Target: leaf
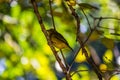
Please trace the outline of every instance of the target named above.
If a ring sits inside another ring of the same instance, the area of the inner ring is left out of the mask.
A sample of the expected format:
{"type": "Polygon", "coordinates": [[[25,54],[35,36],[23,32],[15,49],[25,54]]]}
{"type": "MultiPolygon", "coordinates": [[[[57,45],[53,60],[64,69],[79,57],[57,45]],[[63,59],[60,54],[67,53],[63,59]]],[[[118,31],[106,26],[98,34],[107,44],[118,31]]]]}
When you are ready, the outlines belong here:
{"type": "Polygon", "coordinates": [[[106,48],[111,49],[115,48],[114,47],[114,40],[113,39],[103,38],[101,39],[103,40],[101,40],[104,46],[105,44],[106,48]]]}
{"type": "Polygon", "coordinates": [[[101,63],[103,64],[100,64],[99,68],[101,71],[102,72],[106,72],[108,67],[106,66],[108,65],[101,63]]]}
{"type": "MultiPolygon", "coordinates": [[[[86,61],[86,57],[82,50],[81,48],[75,60],[77,62],[82,62],[86,61]]],[[[87,50],[88,56],[90,56],[90,52],[87,47],[84,48],[87,50]]]]}
{"type": "Polygon", "coordinates": [[[110,33],[111,35],[120,36],[120,34],[118,33],[110,33]]]}
{"type": "Polygon", "coordinates": [[[107,49],[103,56],[103,60],[107,63],[111,63],[113,59],[113,54],[112,50],[108,49],[108,51],[107,49]]]}
{"type": "Polygon", "coordinates": [[[111,76],[110,80],[119,80],[120,78],[119,74],[118,74],[111,76]]]}
{"type": "Polygon", "coordinates": [[[67,3],[72,6],[75,6],[76,4],[76,0],[68,0],[67,3]]]}
{"type": "Polygon", "coordinates": [[[100,36],[98,32],[98,31],[95,30],[91,35],[89,39],[89,40],[93,41],[97,40],[100,36]]]}
{"type": "Polygon", "coordinates": [[[83,9],[93,9],[98,10],[100,9],[92,5],[85,3],[79,3],[81,4],[77,4],[83,9]]]}

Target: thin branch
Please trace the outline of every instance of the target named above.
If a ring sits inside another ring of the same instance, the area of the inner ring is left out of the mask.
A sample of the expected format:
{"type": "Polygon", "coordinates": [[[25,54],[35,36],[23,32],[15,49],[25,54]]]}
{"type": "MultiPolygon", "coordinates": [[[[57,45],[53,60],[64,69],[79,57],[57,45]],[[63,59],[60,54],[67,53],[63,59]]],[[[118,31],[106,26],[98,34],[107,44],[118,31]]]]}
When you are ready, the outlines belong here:
{"type": "Polygon", "coordinates": [[[38,11],[38,8],[36,3],[35,0],[31,0],[32,6],[33,4],[34,11],[37,17],[42,30],[42,31],[44,34],[47,40],[48,44],[53,52],[54,55],[61,68],[62,69],[64,74],[65,74],[66,78],[66,80],[72,80],[71,76],[66,67],[65,67],[57,53],[57,52],[53,46],[49,36],[48,35],[47,30],[46,30],[42,20],[42,18],[38,11]]]}
{"type": "Polygon", "coordinates": [[[69,71],[70,71],[74,63],[77,56],[79,52],[82,47],[79,47],[77,51],[76,51],[72,61],[71,62],[69,69],[69,71]]]}
{"type": "Polygon", "coordinates": [[[99,26],[100,27],[96,26],[99,28],[112,30],[119,31],[120,31],[120,29],[115,28],[111,28],[99,26]]]}
{"type": "MultiPolygon", "coordinates": [[[[103,72],[116,72],[116,75],[117,73],[120,74],[120,70],[108,69],[106,70],[100,70],[103,72]]],[[[79,70],[75,71],[72,75],[71,73],[71,77],[75,75],[75,74],[81,72],[88,71],[90,70],[79,70]]],[[[115,74],[114,73],[114,75],[115,75],[115,74]]]]}
{"type": "Polygon", "coordinates": [[[102,19],[111,19],[120,20],[120,19],[112,17],[94,17],[97,19],[101,18],[102,19]]]}
{"type": "Polygon", "coordinates": [[[61,49],[60,50],[64,63],[65,64],[67,69],[69,68],[69,66],[66,61],[65,57],[61,49]]]}
{"type": "Polygon", "coordinates": [[[71,77],[75,75],[76,73],[86,71],[90,71],[88,70],[76,70],[78,71],[74,71],[74,72],[71,76],[71,77]]]}
{"type": "MultiPolygon", "coordinates": [[[[77,26],[76,24],[77,28],[76,37],[76,40],[81,42],[82,44],[82,41],[78,40],[79,35],[80,31],[80,21],[79,17],[75,11],[75,10],[72,6],[68,4],[69,7],[71,11],[73,16],[75,17],[76,22],[77,26]]],[[[71,64],[70,63],[69,71],[70,71],[76,57],[80,49],[80,47],[77,51],[76,53],[75,51],[75,54],[71,64]]],[[[65,0],[67,1],[69,0],[65,0]]],[[[80,38],[79,37],[79,39],[80,39],[80,38]]],[[[81,40],[82,40],[82,39],[81,38],[81,40]]]]}
{"type": "Polygon", "coordinates": [[[107,56],[102,56],[109,61],[112,65],[117,66],[118,66],[118,64],[110,60],[107,56]]]}
{"type": "MultiPolygon", "coordinates": [[[[85,43],[89,40],[89,38],[92,34],[94,31],[95,29],[96,31],[96,27],[100,24],[101,18],[99,18],[98,24],[94,26],[94,30],[93,28],[92,30],[89,34],[87,38],[83,43],[80,38],[79,36],[78,39],[79,44],[80,42],[81,48],[82,50],[85,55],[88,62],[93,68],[99,79],[100,80],[102,80],[102,76],[100,71],[92,58],[89,58],[88,53],[84,47],[85,43]]],[[[75,56],[73,60],[74,61],[76,57],[78,54],[79,53],[75,54],[75,56]]],[[[73,62],[72,63],[73,65],[73,62]]]]}
{"type": "Polygon", "coordinates": [[[48,44],[53,52],[54,55],[60,66],[65,74],[67,73],[67,71],[60,58],[57,54],[57,52],[53,46],[51,41],[48,35],[47,30],[46,30],[42,20],[42,18],[38,11],[38,7],[35,0],[31,0],[32,6],[33,4],[34,11],[36,15],[38,20],[43,33],[44,33],[45,36],[47,40],[48,44]]]}
{"type": "Polygon", "coordinates": [[[90,24],[89,20],[83,9],[81,8],[82,11],[85,16],[86,19],[89,26],[90,30],[92,30],[92,28],[90,24]]]}
{"type": "MultiPolygon", "coordinates": [[[[97,25],[94,24],[94,27],[91,32],[90,32],[86,40],[83,43],[82,41],[79,41],[81,45],[81,47],[76,52],[72,61],[71,65],[70,65],[70,69],[72,67],[73,64],[74,63],[75,59],[77,56],[80,50],[86,44],[93,32],[94,32],[94,30],[96,30],[96,27],[100,24],[101,19],[100,18],[97,25]]],[[[95,21],[94,22],[95,22],[95,21]]],[[[80,37],[79,37],[80,38],[80,37]]],[[[80,39],[79,40],[80,40],[80,39]]]]}
{"type": "Polygon", "coordinates": [[[52,0],[49,0],[50,10],[50,12],[52,17],[52,21],[54,29],[55,31],[56,29],[54,19],[53,15],[52,4],[52,0]]]}
{"type": "Polygon", "coordinates": [[[90,14],[90,16],[94,19],[101,19],[99,18],[104,19],[109,19],[120,20],[119,18],[111,17],[94,17],[94,16],[90,14]]]}
{"type": "Polygon", "coordinates": [[[111,35],[120,36],[120,34],[118,33],[110,33],[111,35]]]}
{"type": "Polygon", "coordinates": [[[97,26],[99,26],[101,21],[101,19],[100,17],[97,25],[94,25],[94,27],[90,33],[89,34],[87,38],[82,45],[83,45],[87,42],[94,31],[96,30],[97,26]]]}

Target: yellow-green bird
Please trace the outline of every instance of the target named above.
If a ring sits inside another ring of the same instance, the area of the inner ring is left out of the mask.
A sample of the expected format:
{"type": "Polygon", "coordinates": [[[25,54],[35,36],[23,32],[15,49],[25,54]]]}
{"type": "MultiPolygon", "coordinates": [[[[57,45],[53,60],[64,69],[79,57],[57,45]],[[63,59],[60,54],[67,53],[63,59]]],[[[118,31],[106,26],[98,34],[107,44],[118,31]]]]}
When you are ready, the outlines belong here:
{"type": "Polygon", "coordinates": [[[46,30],[48,31],[48,36],[49,34],[50,40],[51,40],[53,45],[57,48],[60,49],[67,48],[67,47],[71,49],[73,52],[73,50],[69,45],[68,43],[62,35],[55,30],[53,29],[48,29],[50,30],[46,30]]]}

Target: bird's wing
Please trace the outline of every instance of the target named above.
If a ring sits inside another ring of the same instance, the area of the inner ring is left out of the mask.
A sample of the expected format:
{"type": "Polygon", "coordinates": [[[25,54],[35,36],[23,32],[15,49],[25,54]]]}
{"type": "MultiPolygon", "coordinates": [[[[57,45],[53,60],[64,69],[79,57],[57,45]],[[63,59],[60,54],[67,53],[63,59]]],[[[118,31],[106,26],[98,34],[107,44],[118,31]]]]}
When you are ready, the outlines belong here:
{"type": "Polygon", "coordinates": [[[57,35],[55,35],[56,38],[60,40],[60,41],[66,43],[64,44],[68,45],[68,42],[66,40],[61,34],[57,33],[57,35]]]}
{"type": "Polygon", "coordinates": [[[58,33],[55,37],[63,42],[73,51],[74,51],[69,45],[65,38],[60,34],[58,33]]]}

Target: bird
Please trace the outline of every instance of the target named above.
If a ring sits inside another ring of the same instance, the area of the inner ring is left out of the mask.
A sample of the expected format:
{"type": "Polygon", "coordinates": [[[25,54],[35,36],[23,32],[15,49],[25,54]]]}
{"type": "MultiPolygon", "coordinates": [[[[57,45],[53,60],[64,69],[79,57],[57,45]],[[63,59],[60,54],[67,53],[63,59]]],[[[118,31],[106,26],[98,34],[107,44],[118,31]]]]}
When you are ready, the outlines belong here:
{"type": "Polygon", "coordinates": [[[69,45],[65,38],[58,32],[54,29],[50,29],[48,30],[47,31],[49,36],[52,43],[56,48],[60,49],[60,50],[68,47],[69,48],[73,51],[73,50],[69,45]]]}

